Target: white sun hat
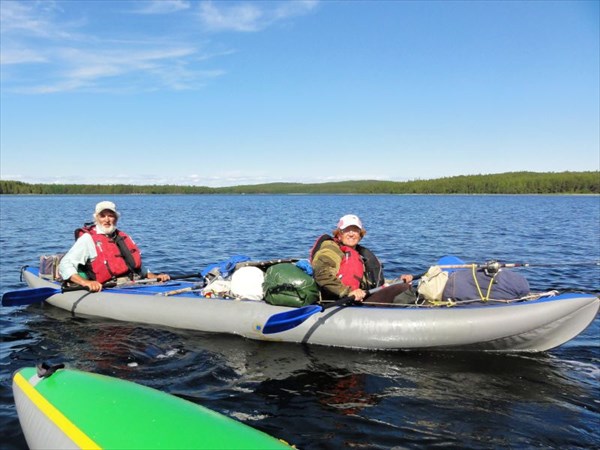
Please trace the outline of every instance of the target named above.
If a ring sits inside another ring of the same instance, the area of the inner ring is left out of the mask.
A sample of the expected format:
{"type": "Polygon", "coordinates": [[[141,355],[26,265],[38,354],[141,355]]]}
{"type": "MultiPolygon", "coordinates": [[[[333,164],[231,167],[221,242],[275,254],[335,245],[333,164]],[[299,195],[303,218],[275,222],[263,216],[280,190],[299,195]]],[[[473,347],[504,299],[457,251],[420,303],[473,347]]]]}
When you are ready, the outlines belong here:
{"type": "Polygon", "coordinates": [[[117,211],[115,203],[108,201],[102,201],[98,203],[97,204],[95,208],[95,213],[96,215],[105,210],[109,210],[113,212],[118,216],[116,217],[120,217],[120,213],[117,211]]]}
{"type": "Polygon", "coordinates": [[[338,222],[337,227],[339,230],[343,230],[348,227],[351,226],[357,226],[360,230],[364,231],[364,229],[361,221],[358,216],[349,214],[342,217],[338,222]]]}

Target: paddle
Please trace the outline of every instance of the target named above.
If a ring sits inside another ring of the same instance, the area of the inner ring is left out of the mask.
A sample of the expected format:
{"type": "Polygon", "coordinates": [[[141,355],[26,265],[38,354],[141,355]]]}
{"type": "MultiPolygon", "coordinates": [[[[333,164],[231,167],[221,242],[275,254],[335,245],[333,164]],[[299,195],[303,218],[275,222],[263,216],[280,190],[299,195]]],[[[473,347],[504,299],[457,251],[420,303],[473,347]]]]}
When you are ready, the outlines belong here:
{"type": "Polygon", "coordinates": [[[600,265],[600,261],[580,262],[566,263],[568,262],[558,263],[502,263],[495,261],[492,261],[481,264],[482,263],[460,264],[442,264],[438,266],[442,269],[452,269],[471,268],[474,266],[478,269],[489,269],[496,270],[500,268],[538,267],[553,267],[589,265],[600,265]]]}
{"type": "MultiPolygon", "coordinates": [[[[41,303],[53,295],[65,292],[84,290],[88,289],[83,286],[72,286],[74,287],[54,288],[50,287],[30,288],[14,291],[6,292],[2,297],[2,306],[22,306],[37,303],[41,303]]],[[[113,287],[117,285],[113,283],[112,286],[105,284],[104,287],[113,287]]]]}
{"type": "MultiPolygon", "coordinates": [[[[84,290],[88,289],[83,286],[69,286],[62,288],[43,287],[39,288],[30,288],[6,292],[2,297],[2,306],[22,306],[37,303],[41,303],[53,295],[65,292],[84,290]]],[[[200,277],[199,273],[190,274],[176,275],[171,277],[171,280],[200,277]]],[[[107,283],[102,286],[107,288],[119,286],[115,283],[107,283]]],[[[156,281],[159,279],[144,279],[138,281],[140,282],[146,282],[150,280],[156,281]]]]}
{"type": "MultiPolygon", "coordinates": [[[[341,306],[348,306],[354,302],[354,296],[347,296],[326,305],[310,305],[293,310],[275,314],[270,317],[265,324],[262,330],[263,334],[271,334],[285,331],[297,327],[305,321],[311,316],[332,307],[341,306]]],[[[367,291],[367,297],[384,288],[387,286],[381,286],[367,291]]],[[[389,286],[404,283],[404,281],[389,284],[389,286]]]]}

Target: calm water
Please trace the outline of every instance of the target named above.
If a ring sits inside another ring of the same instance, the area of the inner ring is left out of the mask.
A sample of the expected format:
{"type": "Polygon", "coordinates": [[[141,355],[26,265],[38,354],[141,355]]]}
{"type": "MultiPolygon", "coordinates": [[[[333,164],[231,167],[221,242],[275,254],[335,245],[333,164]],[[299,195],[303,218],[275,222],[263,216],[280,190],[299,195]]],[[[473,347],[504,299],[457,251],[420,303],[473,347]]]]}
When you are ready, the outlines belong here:
{"type": "MultiPolygon", "coordinates": [[[[563,346],[543,354],[498,356],[490,354],[352,351],[323,347],[254,342],[233,336],[207,334],[94,319],[71,318],[66,312],[49,306],[34,305],[23,308],[0,308],[2,335],[0,378],[0,449],[26,448],[12,399],[11,376],[16,369],[44,360],[135,381],[190,400],[240,420],[305,449],[367,448],[372,449],[440,447],[457,448],[597,448],[600,441],[600,318],[580,336],[563,346]]],[[[25,286],[19,281],[19,267],[36,264],[40,254],[64,251],[72,244],[74,228],[89,220],[96,201],[114,199],[123,215],[119,227],[132,234],[143,250],[146,263],[154,271],[191,272],[239,253],[261,260],[279,257],[305,257],[318,234],[331,231],[340,215],[358,213],[369,231],[363,242],[382,258],[388,278],[401,273],[421,273],[441,255],[454,254],[468,261],[483,262],[490,259],[543,265],[523,270],[534,290],[571,289],[600,293],[600,268],[590,263],[600,259],[600,197],[585,196],[111,196],[74,196],[14,197],[0,196],[0,294],[25,286]]]]}

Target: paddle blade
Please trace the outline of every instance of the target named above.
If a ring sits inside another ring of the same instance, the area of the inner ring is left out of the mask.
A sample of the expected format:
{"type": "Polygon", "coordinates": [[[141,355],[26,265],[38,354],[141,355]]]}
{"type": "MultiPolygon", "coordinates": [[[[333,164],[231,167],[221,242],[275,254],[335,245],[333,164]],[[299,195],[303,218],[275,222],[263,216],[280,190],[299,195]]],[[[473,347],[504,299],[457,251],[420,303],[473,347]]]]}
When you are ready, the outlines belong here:
{"type": "Polygon", "coordinates": [[[49,287],[43,287],[39,288],[33,288],[7,292],[2,297],[2,306],[20,306],[43,302],[45,300],[53,295],[61,292],[61,290],[49,287]]]}
{"type": "Polygon", "coordinates": [[[271,334],[285,331],[293,328],[301,324],[311,316],[322,311],[324,307],[317,305],[311,305],[303,307],[297,309],[275,314],[268,319],[262,330],[263,334],[271,334]]]}

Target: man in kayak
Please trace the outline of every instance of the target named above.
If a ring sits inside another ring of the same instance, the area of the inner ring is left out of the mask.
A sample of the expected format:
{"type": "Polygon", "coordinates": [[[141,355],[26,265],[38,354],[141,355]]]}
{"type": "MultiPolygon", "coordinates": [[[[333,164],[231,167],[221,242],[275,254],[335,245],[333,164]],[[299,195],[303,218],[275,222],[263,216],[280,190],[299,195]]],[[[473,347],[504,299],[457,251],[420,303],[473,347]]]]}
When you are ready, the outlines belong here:
{"type": "MultiPolygon", "coordinates": [[[[324,235],[318,238],[310,253],[311,262],[314,272],[314,277],[321,290],[324,299],[334,299],[352,296],[358,302],[362,302],[368,296],[368,290],[383,286],[385,282],[383,275],[383,267],[375,255],[369,249],[358,244],[366,233],[361,221],[356,215],[345,215],[339,221],[332,237],[328,235],[324,235]]],[[[413,275],[402,275],[399,279],[405,283],[394,284],[386,287],[369,296],[368,302],[377,303],[393,303],[395,297],[410,289],[413,275]]]]}
{"type": "Polygon", "coordinates": [[[141,252],[135,243],[127,234],[116,228],[120,215],[114,203],[109,201],[102,201],[96,205],[94,215],[94,222],[76,230],[75,233],[76,241],[70,249],[61,260],[59,267],[60,274],[63,280],[67,280],[87,288],[91,292],[97,292],[102,290],[102,284],[123,277],[131,279],[140,278],[155,278],[160,281],[166,281],[170,279],[169,274],[162,273],[157,275],[149,271],[142,265],[141,252]]]}

